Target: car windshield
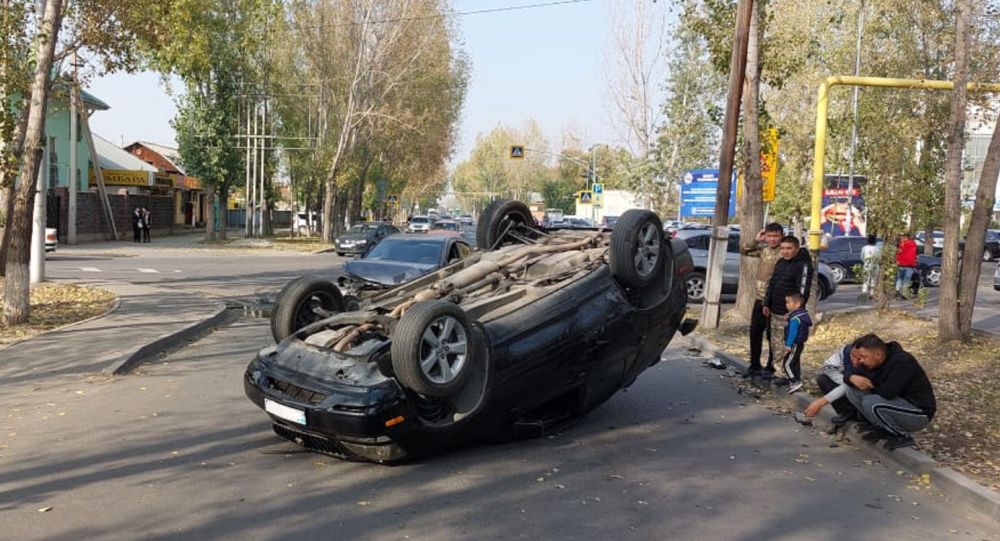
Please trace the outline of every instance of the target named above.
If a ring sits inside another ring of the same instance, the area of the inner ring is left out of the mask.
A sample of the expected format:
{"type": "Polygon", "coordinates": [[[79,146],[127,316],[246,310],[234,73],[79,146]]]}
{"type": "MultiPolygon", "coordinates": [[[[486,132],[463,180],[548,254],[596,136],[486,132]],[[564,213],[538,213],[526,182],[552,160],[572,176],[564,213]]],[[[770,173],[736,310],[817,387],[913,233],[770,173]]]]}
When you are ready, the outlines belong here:
{"type": "Polygon", "coordinates": [[[419,224],[425,224],[429,222],[429,218],[425,217],[413,217],[410,222],[410,223],[419,224]]]}
{"type": "Polygon", "coordinates": [[[445,244],[441,242],[396,238],[398,239],[389,238],[381,242],[362,259],[371,260],[380,260],[434,265],[439,263],[441,259],[441,252],[445,244]]]}
{"type": "Polygon", "coordinates": [[[370,231],[376,228],[371,224],[356,224],[351,226],[347,233],[362,233],[370,231]]]}
{"type": "Polygon", "coordinates": [[[458,231],[458,224],[454,222],[436,222],[431,228],[435,230],[439,230],[458,231]]]}

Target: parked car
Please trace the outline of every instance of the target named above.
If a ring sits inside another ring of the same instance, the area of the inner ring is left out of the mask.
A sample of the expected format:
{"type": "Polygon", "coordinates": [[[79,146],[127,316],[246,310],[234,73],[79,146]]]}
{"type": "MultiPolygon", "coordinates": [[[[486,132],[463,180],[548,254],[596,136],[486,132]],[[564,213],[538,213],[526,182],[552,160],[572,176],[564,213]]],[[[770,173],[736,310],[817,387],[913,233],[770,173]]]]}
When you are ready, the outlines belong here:
{"type": "MultiPolygon", "coordinates": [[[[855,276],[855,267],[862,264],[861,249],[867,244],[867,237],[849,236],[847,237],[834,237],[829,239],[827,248],[820,252],[819,260],[829,265],[837,282],[861,280],[860,276],[855,276]]],[[[941,278],[941,261],[939,257],[922,255],[918,244],[918,270],[925,286],[939,287],[941,278]]]]}
{"type": "Polygon", "coordinates": [[[464,226],[472,226],[474,222],[473,217],[467,214],[458,216],[458,221],[464,226]]]}
{"type": "MultiPolygon", "coordinates": [[[[991,261],[1000,260],[1000,230],[988,229],[985,234],[982,257],[983,261],[991,261]]],[[[960,253],[965,251],[966,239],[962,239],[959,244],[960,253]]]]}
{"type": "Polygon", "coordinates": [[[409,221],[407,229],[407,232],[414,233],[425,233],[429,231],[434,221],[428,216],[418,215],[412,217],[409,221]]]}
{"type": "MultiPolygon", "coordinates": [[[[706,280],[709,245],[711,234],[708,230],[678,230],[677,238],[686,242],[694,263],[694,269],[688,276],[686,285],[689,302],[702,302],[706,293],[706,280]]],[[[723,278],[722,293],[733,294],[737,292],[739,284],[740,253],[738,232],[730,232],[727,247],[727,252],[723,278]]],[[[837,283],[830,267],[821,262],[819,266],[818,281],[817,285],[820,299],[825,299],[836,292],[837,283]]]]}
{"type": "Polygon", "coordinates": [[[353,225],[343,234],[336,238],[335,243],[336,254],[341,256],[349,254],[359,255],[363,254],[375,246],[384,238],[395,233],[399,233],[399,229],[390,224],[368,222],[353,225]]]}
{"type": "MultiPolygon", "coordinates": [[[[932,240],[932,243],[935,248],[943,248],[944,236],[943,231],[933,231],[931,236],[932,240]]],[[[918,231],[915,236],[915,240],[926,242],[926,236],[924,231],[918,231]]]]}
{"type": "Polygon", "coordinates": [[[447,219],[441,219],[443,220],[438,220],[433,223],[428,234],[442,236],[462,236],[462,228],[458,221],[447,219]]]}
{"type": "Polygon", "coordinates": [[[600,226],[606,229],[613,229],[619,218],[619,216],[604,216],[600,222],[600,226]]]}
{"type": "Polygon", "coordinates": [[[45,252],[55,252],[58,246],[58,242],[57,229],[53,228],[45,228],[45,252]]]}
{"type": "Polygon", "coordinates": [[[656,214],[634,209],[624,214],[614,232],[567,230],[543,231],[535,227],[528,207],[521,202],[500,200],[490,203],[476,229],[481,245],[493,247],[373,298],[364,311],[346,312],[335,295],[330,317],[317,321],[257,353],[242,377],[247,398],[266,412],[276,434],[305,448],[339,457],[394,463],[471,441],[540,436],[565,427],[634,382],[641,372],[656,363],[676,332],[690,333],[696,322],[683,319],[686,308],[684,281],[693,264],[684,243],[665,240],[656,214]]]}

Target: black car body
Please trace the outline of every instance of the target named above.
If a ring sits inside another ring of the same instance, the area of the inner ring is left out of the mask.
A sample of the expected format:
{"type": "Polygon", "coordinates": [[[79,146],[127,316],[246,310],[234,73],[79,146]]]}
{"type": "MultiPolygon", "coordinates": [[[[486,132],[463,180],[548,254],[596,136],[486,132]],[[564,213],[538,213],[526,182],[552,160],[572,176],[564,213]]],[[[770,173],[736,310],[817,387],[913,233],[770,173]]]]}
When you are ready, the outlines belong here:
{"type": "MultiPolygon", "coordinates": [[[[846,237],[833,237],[828,240],[828,246],[820,252],[819,260],[829,265],[833,271],[835,278],[839,277],[839,282],[858,280],[862,277],[857,276],[855,271],[858,265],[862,265],[861,250],[867,243],[867,238],[859,236],[848,236],[846,237]]],[[[918,269],[923,282],[927,286],[936,287],[940,285],[941,261],[938,257],[924,255],[918,251],[918,269]]]]}
{"type": "Polygon", "coordinates": [[[268,413],[276,434],[309,449],[341,457],[393,463],[472,440],[505,439],[514,436],[537,436],[580,417],[635,380],[639,373],[655,363],[676,331],[693,329],[693,321],[682,321],[686,306],[684,279],[692,264],[684,242],[663,240],[659,220],[651,213],[625,214],[614,233],[570,230],[542,232],[533,227],[527,207],[514,201],[496,201],[488,208],[479,224],[479,244],[498,247],[492,251],[478,251],[464,260],[373,298],[365,311],[337,314],[301,329],[274,346],[261,350],[244,373],[246,396],[268,413]],[[633,249],[644,231],[650,233],[653,242],[633,249]],[[403,363],[411,340],[416,340],[411,364],[403,363]]]}
{"type": "Polygon", "coordinates": [[[335,240],[335,247],[337,255],[359,255],[365,253],[376,245],[383,239],[391,234],[398,233],[399,229],[389,224],[375,223],[361,223],[353,225],[350,229],[335,240]]]}

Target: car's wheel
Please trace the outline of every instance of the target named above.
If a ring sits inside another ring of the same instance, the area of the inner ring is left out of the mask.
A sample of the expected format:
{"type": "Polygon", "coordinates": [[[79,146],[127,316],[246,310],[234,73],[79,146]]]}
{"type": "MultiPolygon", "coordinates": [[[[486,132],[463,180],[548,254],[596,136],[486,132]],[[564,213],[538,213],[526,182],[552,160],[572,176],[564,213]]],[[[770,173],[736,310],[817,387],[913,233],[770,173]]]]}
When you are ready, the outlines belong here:
{"type": "Polygon", "coordinates": [[[847,275],[847,269],[842,265],[838,263],[831,263],[829,265],[831,272],[832,277],[837,284],[842,283],[846,279],[847,275]]]}
{"type": "Polygon", "coordinates": [[[490,203],[483,212],[476,231],[476,242],[479,249],[489,250],[503,245],[507,239],[507,232],[511,229],[534,225],[534,221],[528,207],[523,202],[508,200],[497,200],[490,203]]]}
{"type": "Polygon", "coordinates": [[[928,268],[923,274],[923,281],[926,286],[933,287],[939,287],[941,280],[941,270],[940,266],[935,265],[928,268]]]}
{"type": "Polygon", "coordinates": [[[991,251],[988,247],[984,249],[982,261],[989,262],[993,260],[993,256],[991,251]]]}
{"type": "Polygon", "coordinates": [[[325,318],[333,313],[345,311],[345,302],[339,289],[331,282],[315,277],[306,276],[292,281],[281,290],[274,307],[270,321],[272,336],[277,343],[305,326],[325,318]]]}
{"type": "Polygon", "coordinates": [[[689,272],[685,280],[685,286],[687,297],[689,302],[701,302],[704,300],[706,291],[706,281],[705,274],[699,271],[689,272]]]}
{"type": "Polygon", "coordinates": [[[448,301],[434,300],[417,303],[404,313],[394,333],[390,350],[393,369],[397,379],[402,385],[422,395],[437,397],[452,396],[458,392],[469,374],[474,370],[474,364],[480,361],[476,357],[477,348],[469,342],[474,336],[469,318],[460,307],[448,301]]]}
{"type": "Polygon", "coordinates": [[[345,256],[345,252],[337,251],[336,254],[341,257],[345,256]]]}
{"type": "Polygon", "coordinates": [[[657,215],[647,210],[633,209],[625,212],[616,224],[612,233],[609,254],[609,265],[613,275],[623,284],[628,287],[643,287],[653,282],[662,272],[665,259],[670,254],[663,235],[662,225],[657,215]]]}
{"type": "Polygon", "coordinates": [[[831,289],[830,285],[827,281],[824,276],[819,276],[818,286],[819,288],[819,299],[823,300],[829,297],[831,293],[831,289]]]}

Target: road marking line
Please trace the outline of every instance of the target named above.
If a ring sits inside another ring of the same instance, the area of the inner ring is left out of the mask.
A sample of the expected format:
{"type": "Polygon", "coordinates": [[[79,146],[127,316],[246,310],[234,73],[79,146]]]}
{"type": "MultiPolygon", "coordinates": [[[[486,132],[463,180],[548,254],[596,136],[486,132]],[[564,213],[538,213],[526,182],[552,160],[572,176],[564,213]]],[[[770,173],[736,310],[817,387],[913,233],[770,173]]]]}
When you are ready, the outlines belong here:
{"type": "Polygon", "coordinates": [[[142,273],[158,273],[161,272],[155,269],[143,268],[139,268],[138,271],[142,273]]]}
{"type": "Polygon", "coordinates": [[[102,272],[101,269],[94,267],[80,267],[80,270],[84,272],[102,272]]]}

